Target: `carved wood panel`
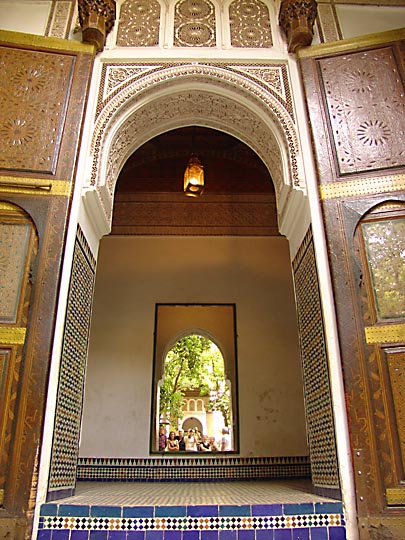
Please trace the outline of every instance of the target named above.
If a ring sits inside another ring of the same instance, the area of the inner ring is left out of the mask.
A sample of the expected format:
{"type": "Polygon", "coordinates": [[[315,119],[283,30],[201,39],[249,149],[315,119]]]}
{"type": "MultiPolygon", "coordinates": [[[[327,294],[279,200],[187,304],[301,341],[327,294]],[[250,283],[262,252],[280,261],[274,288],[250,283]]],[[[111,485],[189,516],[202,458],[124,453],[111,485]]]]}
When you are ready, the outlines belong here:
{"type": "Polygon", "coordinates": [[[120,12],[120,18],[118,22],[117,46],[122,47],[146,47],[157,46],[159,43],[160,13],[161,9],[158,0],[128,0],[122,4],[120,12]]]}
{"type": "Polygon", "coordinates": [[[74,58],[61,54],[33,51],[28,51],[7,47],[0,47],[0,104],[3,105],[2,122],[0,126],[0,169],[17,170],[54,174],[64,125],[74,62],[74,58]]]}
{"type": "Polygon", "coordinates": [[[231,40],[232,47],[246,47],[263,48],[272,46],[272,39],[269,12],[267,6],[259,0],[247,2],[243,0],[234,0],[229,6],[229,16],[231,40]]]}
{"type": "Polygon", "coordinates": [[[401,78],[396,57],[391,47],[386,47],[376,50],[352,53],[319,60],[319,68],[322,80],[335,156],[337,170],[339,175],[345,175],[367,171],[405,166],[405,151],[403,143],[403,135],[405,131],[405,97],[404,84],[401,78]]]}
{"type": "Polygon", "coordinates": [[[194,234],[203,235],[218,234],[279,236],[275,201],[275,197],[271,194],[221,196],[205,195],[203,199],[196,199],[191,202],[182,194],[148,194],[116,194],[112,226],[112,234],[136,234],[147,235],[156,234],[185,235],[194,234]]]}
{"type": "Polygon", "coordinates": [[[175,6],[174,31],[174,46],[189,47],[193,46],[202,47],[214,47],[216,44],[215,8],[210,0],[179,0],[175,6]]]}
{"type": "Polygon", "coordinates": [[[388,388],[391,390],[392,402],[395,416],[396,428],[397,432],[396,434],[398,442],[401,461],[401,481],[405,480],[404,475],[405,453],[405,348],[394,348],[392,349],[384,349],[386,363],[389,379],[389,384],[388,388]]]}

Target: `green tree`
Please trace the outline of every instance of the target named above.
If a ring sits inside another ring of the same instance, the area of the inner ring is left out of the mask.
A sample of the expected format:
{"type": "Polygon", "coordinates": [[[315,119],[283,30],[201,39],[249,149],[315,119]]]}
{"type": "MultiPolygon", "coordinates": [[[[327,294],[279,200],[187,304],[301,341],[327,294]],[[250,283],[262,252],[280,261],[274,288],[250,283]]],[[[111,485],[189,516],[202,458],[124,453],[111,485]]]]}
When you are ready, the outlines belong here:
{"type": "Polygon", "coordinates": [[[183,416],[182,408],[184,404],[184,397],[187,390],[199,390],[201,396],[210,396],[209,410],[220,410],[223,414],[227,426],[230,418],[230,395],[225,382],[224,362],[221,354],[217,347],[208,338],[197,335],[190,335],[178,341],[166,356],[164,367],[164,377],[160,392],[160,416],[170,422],[171,426],[176,427],[179,419],[183,416]]]}

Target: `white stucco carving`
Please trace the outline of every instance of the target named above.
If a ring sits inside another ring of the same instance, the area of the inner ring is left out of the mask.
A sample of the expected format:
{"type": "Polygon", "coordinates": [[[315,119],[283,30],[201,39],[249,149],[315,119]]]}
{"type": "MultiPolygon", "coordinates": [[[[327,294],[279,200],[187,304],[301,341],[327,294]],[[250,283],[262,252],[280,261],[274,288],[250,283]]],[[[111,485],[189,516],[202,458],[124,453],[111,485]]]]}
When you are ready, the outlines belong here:
{"type": "Polygon", "coordinates": [[[286,62],[272,62],[268,64],[230,63],[171,62],[120,64],[115,62],[103,64],[91,145],[91,175],[90,186],[99,193],[99,204],[103,209],[106,220],[110,224],[115,185],[121,168],[132,153],[150,139],[168,130],[191,125],[198,125],[223,131],[241,140],[255,151],[267,166],[274,183],[279,203],[279,213],[282,213],[281,195],[285,188],[305,190],[299,171],[300,154],[286,62]]]}

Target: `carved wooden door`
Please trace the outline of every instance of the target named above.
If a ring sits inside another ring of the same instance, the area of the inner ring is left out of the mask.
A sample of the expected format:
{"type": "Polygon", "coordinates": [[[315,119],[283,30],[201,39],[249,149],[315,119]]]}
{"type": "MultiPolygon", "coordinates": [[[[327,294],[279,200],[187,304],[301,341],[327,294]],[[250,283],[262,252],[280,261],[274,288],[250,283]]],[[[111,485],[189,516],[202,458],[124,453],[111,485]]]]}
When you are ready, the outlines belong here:
{"type": "Polygon", "coordinates": [[[38,244],[36,231],[30,218],[20,209],[14,205],[0,201],[0,501],[2,507],[7,497],[7,489],[12,486],[13,480],[9,466],[11,453],[16,442],[23,444],[20,438],[18,418],[18,410],[22,394],[23,351],[25,340],[30,299],[32,266],[35,259],[38,244]]]}
{"type": "Polygon", "coordinates": [[[366,378],[368,382],[369,401],[375,430],[376,453],[384,503],[389,507],[393,507],[405,505],[405,336],[404,332],[405,314],[405,204],[392,202],[378,206],[363,217],[356,229],[355,240],[355,256],[360,272],[358,276],[359,287],[358,291],[360,318],[364,329],[366,378]]]}
{"type": "Polygon", "coordinates": [[[354,483],[360,536],[362,540],[405,539],[404,459],[405,455],[404,425],[404,359],[405,353],[404,286],[405,157],[403,135],[405,131],[405,76],[405,41],[391,39],[389,35],[381,34],[370,40],[341,43],[337,46],[320,48],[302,55],[301,65],[313,138],[320,194],[334,297],[354,472],[354,483]]]}

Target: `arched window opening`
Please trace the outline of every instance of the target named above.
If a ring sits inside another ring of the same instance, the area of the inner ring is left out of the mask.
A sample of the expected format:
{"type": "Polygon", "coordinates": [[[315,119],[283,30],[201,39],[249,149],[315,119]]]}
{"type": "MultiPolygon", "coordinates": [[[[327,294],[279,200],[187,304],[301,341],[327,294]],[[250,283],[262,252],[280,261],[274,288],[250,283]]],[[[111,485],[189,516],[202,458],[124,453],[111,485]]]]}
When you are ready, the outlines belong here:
{"type": "Polygon", "coordinates": [[[234,304],[157,304],[155,315],[154,356],[152,398],[152,420],[150,442],[150,453],[167,453],[167,441],[172,431],[179,440],[188,437],[188,432],[197,439],[195,445],[189,444],[186,449],[183,440],[176,451],[239,452],[239,444],[237,383],[236,310],[234,304]]]}
{"type": "Polygon", "coordinates": [[[164,361],[164,373],[159,392],[159,438],[157,442],[159,451],[171,451],[170,444],[164,439],[173,431],[176,438],[185,446],[175,448],[179,451],[205,451],[232,450],[232,440],[230,430],[232,423],[232,409],[230,385],[226,379],[224,359],[220,350],[216,344],[207,337],[195,334],[191,334],[180,339],[175,344],[168,352],[164,361]]]}

